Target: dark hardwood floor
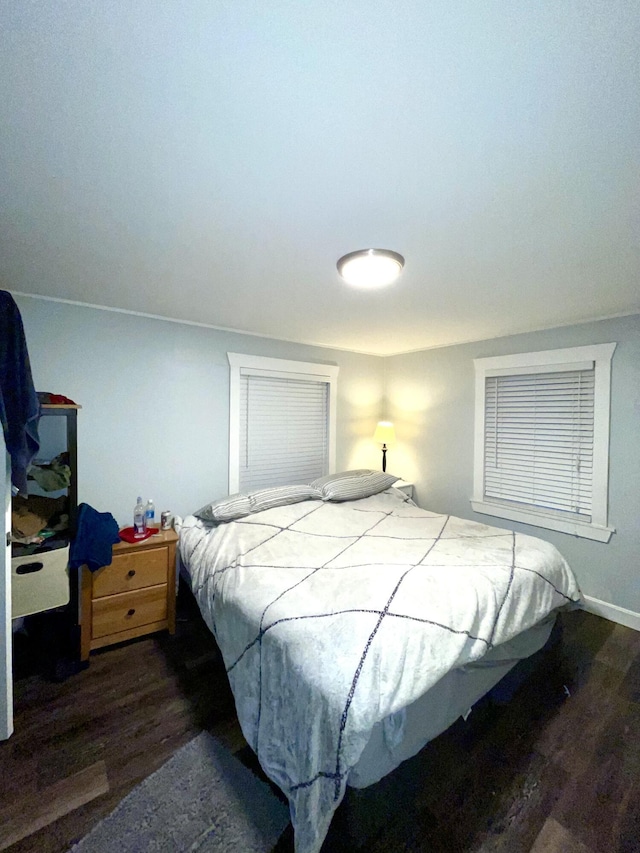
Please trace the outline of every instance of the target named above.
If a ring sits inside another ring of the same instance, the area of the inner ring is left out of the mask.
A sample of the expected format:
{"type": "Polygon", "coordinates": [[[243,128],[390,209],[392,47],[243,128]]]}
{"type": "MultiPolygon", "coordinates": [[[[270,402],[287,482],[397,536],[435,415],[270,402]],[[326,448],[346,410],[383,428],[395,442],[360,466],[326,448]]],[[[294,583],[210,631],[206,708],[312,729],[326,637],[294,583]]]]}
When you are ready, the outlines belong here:
{"type": "MultiPolygon", "coordinates": [[[[371,835],[361,849],[376,853],[635,853],[640,850],[640,634],[581,611],[562,615],[563,639],[506,704],[483,703],[376,787],[360,792],[350,791],[335,818],[323,852],[355,850],[368,822],[371,835]]],[[[180,592],[177,636],[157,635],[94,653],[88,668],[57,684],[37,673],[25,673],[14,682],[15,734],[0,746],[0,849],[18,853],[62,853],[114,808],[123,796],[202,729],[210,730],[251,767],[256,764],[241,734],[221,658],[188,593],[180,592]]],[[[290,828],[276,847],[278,853],[290,853],[293,848],[290,828]]]]}

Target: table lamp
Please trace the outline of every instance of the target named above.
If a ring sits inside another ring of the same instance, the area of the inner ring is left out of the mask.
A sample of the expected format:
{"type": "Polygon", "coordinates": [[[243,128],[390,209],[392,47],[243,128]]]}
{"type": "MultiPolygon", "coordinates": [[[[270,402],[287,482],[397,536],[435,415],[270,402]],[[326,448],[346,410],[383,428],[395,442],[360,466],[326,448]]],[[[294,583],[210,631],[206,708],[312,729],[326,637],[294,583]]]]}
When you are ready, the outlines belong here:
{"type": "Polygon", "coordinates": [[[392,423],[388,421],[379,421],[374,434],[374,441],[382,444],[382,471],[386,472],[386,459],[387,445],[393,444],[396,440],[394,427],[392,423]]]}

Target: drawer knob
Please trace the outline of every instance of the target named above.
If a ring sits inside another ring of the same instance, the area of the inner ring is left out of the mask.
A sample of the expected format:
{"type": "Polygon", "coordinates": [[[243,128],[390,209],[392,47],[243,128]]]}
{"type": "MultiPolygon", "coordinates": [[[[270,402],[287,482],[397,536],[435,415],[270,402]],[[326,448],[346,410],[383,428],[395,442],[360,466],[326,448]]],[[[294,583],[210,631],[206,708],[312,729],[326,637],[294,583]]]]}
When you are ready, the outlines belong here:
{"type": "Polygon", "coordinates": [[[133,616],[135,613],[135,608],[130,608],[127,614],[127,616],[133,616]]]}
{"type": "Polygon", "coordinates": [[[135,576],[136,572],[134,569],[132,569],[128,571],[128,577],[132,578],[133,577],[135,576]]]}

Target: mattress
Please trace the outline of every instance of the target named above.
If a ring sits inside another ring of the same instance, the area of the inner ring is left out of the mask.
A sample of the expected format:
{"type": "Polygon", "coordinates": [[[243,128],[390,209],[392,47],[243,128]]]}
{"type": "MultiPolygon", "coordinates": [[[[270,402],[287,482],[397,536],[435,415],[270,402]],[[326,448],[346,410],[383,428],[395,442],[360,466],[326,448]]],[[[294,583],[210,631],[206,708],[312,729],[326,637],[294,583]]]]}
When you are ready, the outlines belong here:
{"type": "Polygon", "coordinates": [[[236,521],[213,525],[188,516],[179,527],[181,556],[204,619],[215,636],[224,658],[243,733],[267,774],[289,797],[297,853],[317,852],[347,785],[370,785],[462,714],[521,657],[543,645],[551,626],[535,628],[559,608],[579,600],[579,591],[571,570],[553,545],[533,537],[421,509],[394,489],[365,498],[337,504],[313,499],[262,511],[236,521]],[[427,701],[431,729],[419,725],[427,701]],[[533,629],[528,639],[515,639],[533,629]]]}
{"type": "Polygon", "coordinates": [[[472,712],[472,706],[504,678],[518,663],[542,649],[549,639],[557,616],[552,614],[537,625],[490,651],[480,660],[452,670],[429,690],[406,708],[374,725],[371,736],[358,761],[350,773],[348,785],[354,788],[364,788],[374,784],[391,772],[404,761],[418,753],[425,745],[447,729],[458,719],[472,712]]]}

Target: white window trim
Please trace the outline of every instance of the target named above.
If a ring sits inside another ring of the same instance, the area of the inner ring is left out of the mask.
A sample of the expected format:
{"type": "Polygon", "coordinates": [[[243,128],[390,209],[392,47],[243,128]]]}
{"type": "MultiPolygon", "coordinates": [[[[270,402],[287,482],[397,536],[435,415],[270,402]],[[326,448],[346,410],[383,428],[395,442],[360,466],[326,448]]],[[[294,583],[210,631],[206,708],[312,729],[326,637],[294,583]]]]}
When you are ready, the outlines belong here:
{"type": "Polygon", "coordinates": [[[615,529],[607,525],[608,507],[609,435],[611,363],[616,343],[603,344],[494,357],[474,359],[475,375],[474,470],[474,487],[470,505],[477,512],[559,531],[607,543],[615,529]],[[496,501],[486,500],[484,493],[485,378],[491,375],[552,371],[563,369],[581,369],[585,362],[595,365],[593,475],[592,513],[590,522],[565,518],[553,512],[540,509],[522,509],[496,501]]]}
{"type": "Polygon", "coordinates": [[[239,490],[240,474],[240,379],[242,371],[279,378],[326,381],[329,387],[329,414],[328,473],[335,473],[336,460],[337,389],[338,366],[242,354],[227,352],[230,368],[229,494],[235,493],[239,490]]]}

